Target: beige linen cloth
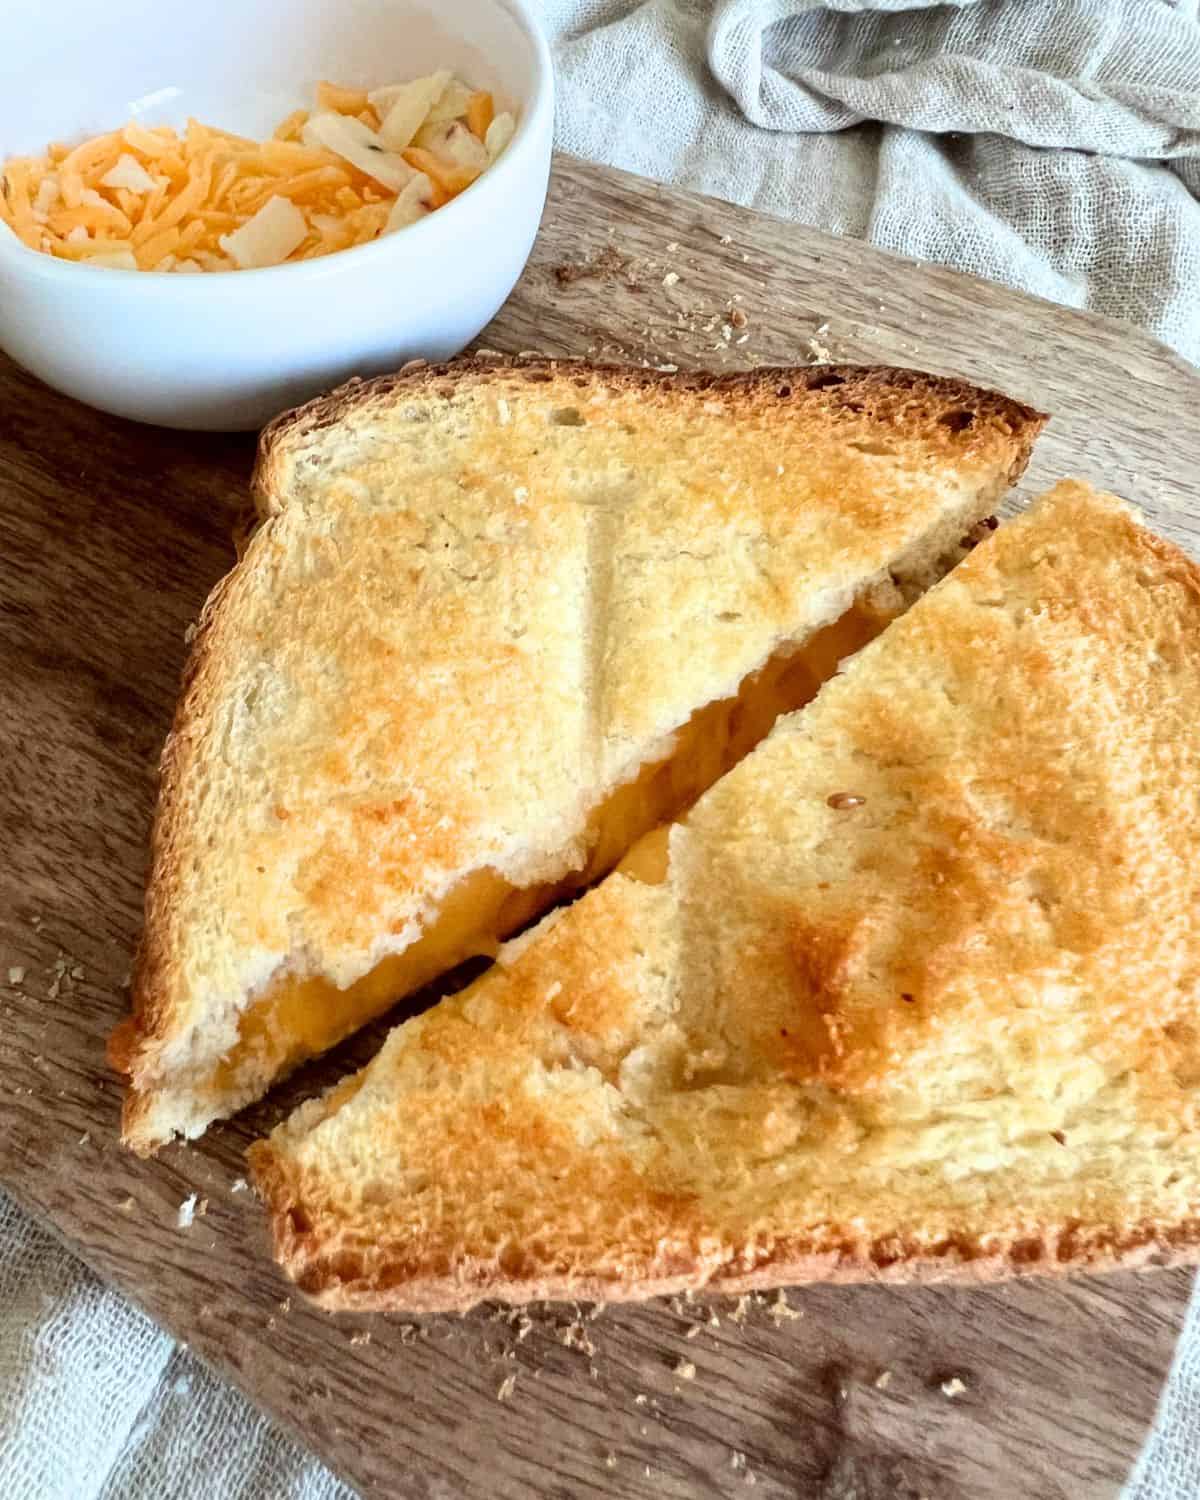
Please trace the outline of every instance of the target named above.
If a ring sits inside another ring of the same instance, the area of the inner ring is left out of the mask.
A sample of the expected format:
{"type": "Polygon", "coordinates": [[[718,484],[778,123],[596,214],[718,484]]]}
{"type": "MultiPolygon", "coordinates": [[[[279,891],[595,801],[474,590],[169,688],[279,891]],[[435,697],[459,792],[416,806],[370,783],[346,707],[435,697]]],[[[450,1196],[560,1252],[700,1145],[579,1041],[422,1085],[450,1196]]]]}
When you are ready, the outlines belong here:
{"type": "MultiPolygon", "coordinates": [[[[1200,28],[1193,0],[982,0],[933,8],[916,0],[722,0],[541,0],[559,67],[558,143],[569,151],[982,275],[1140,324],[1200,363],[1200,28]]],[[[112,1500],[354,1500],[350,1491],[114,1292],[104,1287],[0,1194],[0,1495],[7,1500],[112,1500]]],[[[1127,1500],[1190,1500],[1200,1494],[1200,1316],[1193,1308],[1152,1435],[1128,1487],[1127,1500]]]]}

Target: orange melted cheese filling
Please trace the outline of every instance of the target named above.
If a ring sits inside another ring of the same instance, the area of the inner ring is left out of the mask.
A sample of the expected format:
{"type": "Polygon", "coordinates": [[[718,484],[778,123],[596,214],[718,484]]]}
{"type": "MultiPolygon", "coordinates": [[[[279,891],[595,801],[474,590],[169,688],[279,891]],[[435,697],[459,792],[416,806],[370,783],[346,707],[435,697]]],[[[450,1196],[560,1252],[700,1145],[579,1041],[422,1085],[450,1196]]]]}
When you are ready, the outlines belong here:
{"type": "Polygon", "coordinates": [[[387,957],[345,989],[320,976],[283,975],[270,984],[240,1017],[238,1041],[219,1066],[214,1085],[222,1089],[235,1085],[244,1073],[274,1075],[331,1047],[407,995],[475,955],[494,956],[501,942],[565,897],[575,893],[618,865],[632,877],[654,884],[665,878],[667,854],[664,825],[678,818],[705,790],[749,753],[766,736],[777,718],[806,704],[843,659],[871,640],[895,614],[857,603],[834,624],[817,633],[804,647],[779,652],[743,681],[736,696],[704,705],[677,733],[673,752],[616,789],[592,811],[583,840],[590,853],[584,865],[558,881],[518,889],[491,868],[479,869],[463,879],[450,892],[420,938],[403,952],[387,957]]]}

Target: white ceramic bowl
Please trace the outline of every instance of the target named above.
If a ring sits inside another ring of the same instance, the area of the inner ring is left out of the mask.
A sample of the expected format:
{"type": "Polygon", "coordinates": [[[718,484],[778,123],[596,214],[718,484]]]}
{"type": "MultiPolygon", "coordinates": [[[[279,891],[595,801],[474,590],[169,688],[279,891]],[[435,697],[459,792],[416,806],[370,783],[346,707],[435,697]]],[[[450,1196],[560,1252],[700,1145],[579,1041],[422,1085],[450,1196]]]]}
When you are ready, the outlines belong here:
{"type": "Polygon", "coordinates": [[[364,246],[308,262],[259,270],[183,275],[89,268],[28,250],[0,225],[0,347],[49,385],[109,412],[170,427],[243,430],[351,375],[391,370],[411,357],[447,358],[471,340],[501,306],[525,265],[541,215],[549,171],[553,115],[552,64],[527,0],[206,0],[187,6],[155,0],[8,0],[4,29],[11,61],[0,96],[0,155],[41,153],[50,141],[81,139],[136,118],[181,126],[189,115],[235,132],[264,138],[292,108],[310,106],[318,79],[374,87],[448,67],[518,108],[518,130],[503,156],[457,199],[415,225],[364,246]]]}

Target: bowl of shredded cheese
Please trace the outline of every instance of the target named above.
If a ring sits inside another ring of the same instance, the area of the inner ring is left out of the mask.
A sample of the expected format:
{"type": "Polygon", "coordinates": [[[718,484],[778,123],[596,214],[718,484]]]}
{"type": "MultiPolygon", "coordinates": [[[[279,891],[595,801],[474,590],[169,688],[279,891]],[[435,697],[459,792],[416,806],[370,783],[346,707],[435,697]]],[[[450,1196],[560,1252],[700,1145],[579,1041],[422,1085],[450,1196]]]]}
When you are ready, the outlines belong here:
{"type": "Polygon", "coordinates": [[[548,51],[524,0],[372,0],[211,2],[190,17],[136,0],[111,0],[102,10],[70,2],[44,17],[36,0],[15,0],[30,44],[26,70],[0,102],[0,347],[45,382],[96,407],[135,419],[188,428],[245,429],[351,375],[389,370],[414,357],[446,359],[471,341],[508,296],[528,257],[546,196],[553,111],[548,51]]]}

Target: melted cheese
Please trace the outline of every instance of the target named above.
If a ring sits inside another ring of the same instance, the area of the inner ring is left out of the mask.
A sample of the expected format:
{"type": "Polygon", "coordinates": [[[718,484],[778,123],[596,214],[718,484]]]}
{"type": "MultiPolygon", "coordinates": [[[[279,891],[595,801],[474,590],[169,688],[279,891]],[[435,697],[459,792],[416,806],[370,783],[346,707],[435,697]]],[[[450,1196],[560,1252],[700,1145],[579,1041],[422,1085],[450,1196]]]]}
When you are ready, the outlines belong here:
{"type": "Polygon", "coordinates": [[[591,814],[584,840],[589,852],[585,865],[556,882],[518,889],[490,868],[472,872],[453,888],[421,937],[402,953],[389,956],[344,990],[321,976],[280,975],[242,1014],[237,1043],[218,1069],[213,1086],[225,1091],[244,1075],[271,1076],[331,1047],[400,999],[473,956],[494,956],[500,943],[563,898],[583,888],[618,865],[633,878],[656,884],[666,877],[667,849],[664,825],[679,817],[699,796],[764,738],[778,717],[807,703],[844,658],[875,637],[891,614],[858,603],[831,626],[816,634],[803,648],[782,651],[743,681],[736,696],[705,705],[678,731],[671,756],[645,766],[636,778],[616,788],[591,814]]]}

